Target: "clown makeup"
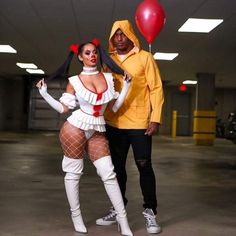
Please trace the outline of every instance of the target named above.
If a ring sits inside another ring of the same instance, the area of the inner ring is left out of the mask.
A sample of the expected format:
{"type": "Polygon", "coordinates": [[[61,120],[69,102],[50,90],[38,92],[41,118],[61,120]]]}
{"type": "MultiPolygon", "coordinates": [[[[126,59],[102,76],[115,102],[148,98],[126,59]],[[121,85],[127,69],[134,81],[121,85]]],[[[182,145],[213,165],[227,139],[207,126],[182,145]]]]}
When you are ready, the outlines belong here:
{"type": "Polygon", "coordinates": [[[93,67],[97,65],[98,58],[98,54],[96,46],[91,43],[87,43],[89,44],[85,44],[81,49],[81,51],[78,56],[79,60],[83,63],[85,67],[93,67]]]}

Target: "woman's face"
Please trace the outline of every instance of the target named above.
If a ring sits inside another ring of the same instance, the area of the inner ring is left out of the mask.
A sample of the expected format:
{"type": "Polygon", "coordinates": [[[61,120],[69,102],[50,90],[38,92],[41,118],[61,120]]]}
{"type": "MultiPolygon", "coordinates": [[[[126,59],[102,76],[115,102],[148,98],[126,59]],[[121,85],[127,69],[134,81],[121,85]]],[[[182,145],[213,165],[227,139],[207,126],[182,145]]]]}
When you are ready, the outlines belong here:
{"type": "Polygon", "coordinates": [[[89,43],[87,44],[85,44],[82,50],[81,54],[78,55],[79,60],[82,62],[84,66],[89,67],[93,67],[97,65],[98,57],[97,49],[93,44],[89,43]]]}

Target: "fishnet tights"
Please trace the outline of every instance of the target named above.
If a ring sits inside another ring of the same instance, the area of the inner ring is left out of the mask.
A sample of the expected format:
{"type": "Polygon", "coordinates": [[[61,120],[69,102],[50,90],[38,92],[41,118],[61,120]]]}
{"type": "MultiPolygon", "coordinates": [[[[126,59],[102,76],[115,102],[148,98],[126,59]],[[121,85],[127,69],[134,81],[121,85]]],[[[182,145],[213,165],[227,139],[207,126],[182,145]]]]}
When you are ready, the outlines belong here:
{"type": "Polygon", "coordinates": [[[68,122],[65,122],[63,126],[60,131],[60,135],[59,136],[64,155],[70,158],[78,159],[82,159],[84,156],[85,152],[87,152],[89,158],[92,162],[99,159],[100,158],[105,156],[110,155],[109,146],[108,147],[108,142],[104,134],[97,131],[93,134],[91,138],[87,140],[85,136],[84,131],[72,125],[68,122]]]}

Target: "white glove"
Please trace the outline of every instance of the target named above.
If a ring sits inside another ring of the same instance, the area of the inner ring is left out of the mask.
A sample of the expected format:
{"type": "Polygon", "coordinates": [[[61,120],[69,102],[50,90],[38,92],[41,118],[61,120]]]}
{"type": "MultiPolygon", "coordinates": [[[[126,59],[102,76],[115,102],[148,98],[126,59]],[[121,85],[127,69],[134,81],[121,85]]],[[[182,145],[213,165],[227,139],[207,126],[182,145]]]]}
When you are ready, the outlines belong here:
{"type": "Polygon", "coordinates": [[[115,102],[112,108],[113,113],[114,112],[117,112],[119,108],[120,108],[124,101],[129,89],[131,82],[130,83],[131,79],[131,78],[126,75],[124,77],[123,87],[121,91],[119,96],[115,102]]]}
{"type": "Polygon", "coordinates": [[[64,108],[62,104],[51,96],[51,95],[48,94],[47,90],[47,86],[45,82],[44,83],[44,79],[40,80],[37,84],[36,87],[38,87],[39,91],[39,92],[44,99],[51,107],[57,111],[57,112],[62,113],[64,112],[64,108]]]}

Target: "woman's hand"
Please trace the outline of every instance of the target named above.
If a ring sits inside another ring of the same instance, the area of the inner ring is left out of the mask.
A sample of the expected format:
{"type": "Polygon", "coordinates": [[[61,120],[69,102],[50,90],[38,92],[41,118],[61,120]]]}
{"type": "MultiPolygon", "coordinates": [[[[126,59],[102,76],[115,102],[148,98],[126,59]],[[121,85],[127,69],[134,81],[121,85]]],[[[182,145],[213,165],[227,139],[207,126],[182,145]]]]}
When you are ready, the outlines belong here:
{"type": "MultiPolygon", "coordinates": [[[[66,112],[64,108],[63,104],[56,100],[49,94],[47,92],[47,86],[45,82],[44,83],[44,79],[40,80],[36,85],[36,86],[38,89],[40,94],[49,105],[55,110],[60,113],[62,113],[66,112]]],[[[69,110],[66,106],[65,107],[69,110]]]]}
{"type": "Polygon", "coordinates": [[[124,73],[124,78],[123,76],[124,81],[128,82],[127,83],[131,82],[132,78],[132,77],[129,73],[125,72],[124,73]]]}
{"type": "Polygon", "coordinates": [[[47,91],[47,85],[44,81],[44,79],[41,79],[36,85],[36,86],[39,90],[40,94],[48,92],[47,91]]]}
{"type": "Polygon", "coordinates": [[[39,81],[38,82],[36,85],[36,87],[40,89],[41,87],[45,85],[44,79],[42,79],[39,81]]]}

